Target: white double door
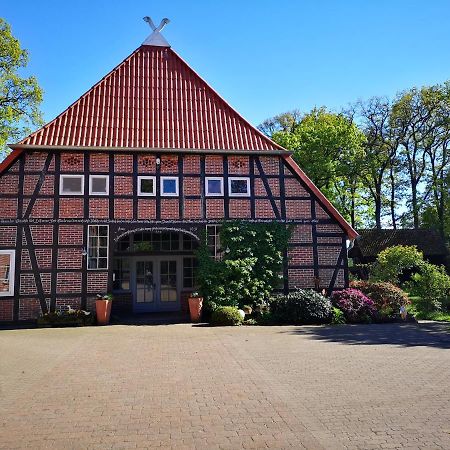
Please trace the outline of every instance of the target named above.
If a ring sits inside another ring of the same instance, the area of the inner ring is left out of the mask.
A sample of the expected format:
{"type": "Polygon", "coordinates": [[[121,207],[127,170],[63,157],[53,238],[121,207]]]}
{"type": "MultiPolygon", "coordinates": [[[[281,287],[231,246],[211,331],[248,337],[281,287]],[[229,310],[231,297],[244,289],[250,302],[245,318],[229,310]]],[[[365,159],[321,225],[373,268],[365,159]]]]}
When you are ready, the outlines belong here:
{"type": "Polygon", "coordinates": [[[175,311],[180,309],[180,294],[182,278],[182,258],[178,257],[162,256],[156,256],[152,257],[136,257],[134,263],[133,277],[134,279],[134,312],[154,312],[175,311]]]}

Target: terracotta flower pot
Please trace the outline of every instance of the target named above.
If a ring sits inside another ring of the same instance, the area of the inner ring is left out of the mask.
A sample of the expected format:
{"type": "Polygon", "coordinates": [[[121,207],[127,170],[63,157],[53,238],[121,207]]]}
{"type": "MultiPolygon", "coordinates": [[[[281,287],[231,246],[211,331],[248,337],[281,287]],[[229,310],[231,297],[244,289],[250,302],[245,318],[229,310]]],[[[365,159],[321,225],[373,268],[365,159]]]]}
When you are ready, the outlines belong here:
{"type": "Polygon", "coordinates": [[[109,324],[112,302],[111,300],[107,300],[99,299],[100,300],[96,300],[96,311],[97,323],[100,325],[105,325],[109,324]]]}
{"type": "Polygon", "coordinates": [[[188,301],[189,303],[190,317],[192,322],[196,323],[200,321],[201,312],[202,310],[203,298],[201,297],[189,297],[188,301]]]}

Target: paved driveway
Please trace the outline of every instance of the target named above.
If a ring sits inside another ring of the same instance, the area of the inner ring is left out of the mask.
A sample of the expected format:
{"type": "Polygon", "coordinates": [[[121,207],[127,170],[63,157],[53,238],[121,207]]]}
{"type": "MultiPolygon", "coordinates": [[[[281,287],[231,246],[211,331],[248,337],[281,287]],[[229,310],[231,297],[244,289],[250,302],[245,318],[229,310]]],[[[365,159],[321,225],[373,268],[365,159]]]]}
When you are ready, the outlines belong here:
{"type": "Polygon", "coordinates": [[[317,449],[362,448],[450,448],[450,334],[445,328],[390,325],[323,327],[256,327],[222,328],[195,327],[185,324],[161,326],[114,326],[97,328],[24,330],[0,331],[0,448],[65,448],[206,448],[302,448],[317,449]]]}

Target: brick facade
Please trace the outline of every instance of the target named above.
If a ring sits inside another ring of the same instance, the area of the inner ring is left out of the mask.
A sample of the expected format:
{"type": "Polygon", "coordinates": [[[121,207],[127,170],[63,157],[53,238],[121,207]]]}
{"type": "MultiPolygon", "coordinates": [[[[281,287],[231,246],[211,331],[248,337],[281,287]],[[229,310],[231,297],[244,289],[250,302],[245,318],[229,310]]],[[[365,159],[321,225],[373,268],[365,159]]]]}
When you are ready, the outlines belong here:
{"type": "MultiPolygon", "coordinates": [[[[317,200],[308,188],[279,156],[202,154],[172,154],[83,152],[61,152],[52,156],[49,166],[45,167],[48,154],[44,152],[25,152],[0,177],[0,249],[14,249],[19,252],[19,265],[15,267],[16,276],[15,291],[18,297],[0,297],[0,321],[35,319],[40,314],[39,289],[43,294],[49,308],[59,310],[82,307],[94,309],[95,293],[108,291],[112,268],[111,256],[108,270],[86,270],[87,224],[110,223],[110,241],[122,229],[153,227],[157,224],[170,228],[188,227],[198,223],[201,230],[208,222],[217,223],[224,219],[267,220],[284,220],[292,226],[292,234],[287,254],[285,289],[323,287],[340,288],[347,284],[348,278],[344,231],[324,205],[317,200]],[[84,184],[88,186],[90,173],[108,174],[110,178],[110,196],[59,195],[58,178],[59,173],[79,174],[85,177],[84,184]],[[233,197],[228,191],[228,176],[247,177],[250,181],[250,191],[254,196],[233,197]],[[137,197],[137,175],[155,176],[158,195],[147,197],[137,197]],[[179,176],[179,196],[167,197],[159,195],[160,175],[179,176]],[[223,177],[224,195],[217,197],[205,196],[205,180],[207,176],[223,177]],[[40,190],[36,190],[41,174],[45,175],[40,190]],[[27,242],[26,236],[28,228],[33,242],[27,242]],[[110,173],[110,163],[115,171],[110,173]]],[[[187,291],[182,295],[181,308],[187,311],[187,291]]],[[[124,309],[130,307],[130,294],[123,297],[124,309]]]]}

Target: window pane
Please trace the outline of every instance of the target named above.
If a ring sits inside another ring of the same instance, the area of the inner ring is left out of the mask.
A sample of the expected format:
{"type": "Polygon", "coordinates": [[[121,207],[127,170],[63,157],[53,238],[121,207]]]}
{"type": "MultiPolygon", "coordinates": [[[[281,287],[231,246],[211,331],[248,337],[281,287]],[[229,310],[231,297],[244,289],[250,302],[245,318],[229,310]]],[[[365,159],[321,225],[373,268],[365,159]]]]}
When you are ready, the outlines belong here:
{"type": "Polygon", "coordinates": [[[176,180],[174,179],[163,179],[163,193],[166,194],[175,194],[177,193],[176,184],[176,180]]]}
{"type": "Polygon", "coordinates": [[[231,180],[231,193],[236,194],[244,194],[248,193],[248,187],[247,180],[231,180]]]}
{"type": "Polygon", "coordinates": [[[221,194],[222,192],[222,184],[221,180],[217,179],[212,179],[214,180],[209,179],[211,180],[208,180],[207,192],[210,194],[221,194]]]}
{"type": "Polygon", "coordinates": [[[91,189],[92,193],[106,193],[107,191],[107,178],[105,177],[92,177],[91,180],[91,189]]]}
{"type": "Polygon", "coordinates": [[[154,192],[154,179],[142,179],[140,180],[141,186],[141,193],[148,193],[153,194],[154,192]]]}
{"type": "Polygon", "coordinates": [[[99,229],[99,234],[100,236],[104,236],[107,237],[108,235],[108,227],[106,226],[100,226],[98,227],[99,229]]]}
{"type": "Polygon", "coordinates": [[[82,178],[80,177],[64,177],[63,175],[62,179],[63,187],[63,192],[66,193],[81,193],[82,187],[82,178]]]}
{"type": "Polygon", "coordinates": [[[0,293],[2,293],[9,292],[10,288],[10,255],[8,254],[0,254],[0,293]]]}

